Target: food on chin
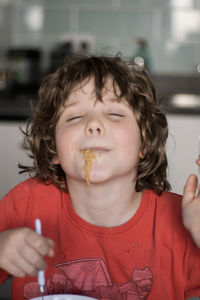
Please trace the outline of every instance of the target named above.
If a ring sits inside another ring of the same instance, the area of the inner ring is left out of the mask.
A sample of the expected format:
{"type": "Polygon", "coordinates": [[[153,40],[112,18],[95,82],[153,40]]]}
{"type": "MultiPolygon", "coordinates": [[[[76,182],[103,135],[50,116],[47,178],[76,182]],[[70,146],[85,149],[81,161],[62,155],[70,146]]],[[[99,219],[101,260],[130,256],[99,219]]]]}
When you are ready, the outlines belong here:
{"type": "Polygon", "coordinates": [[[88,186],[89,189],[90,185],[90,176],[91,166],[92,164],[97,162],[97,158],[96,155],[93,150],[89,149],[85,149],[87,150],[83,150],[80,152],[84,154],[85,164],[83,168],[83,169],[85,172],[85,176],[86,182],[88,186]]]}

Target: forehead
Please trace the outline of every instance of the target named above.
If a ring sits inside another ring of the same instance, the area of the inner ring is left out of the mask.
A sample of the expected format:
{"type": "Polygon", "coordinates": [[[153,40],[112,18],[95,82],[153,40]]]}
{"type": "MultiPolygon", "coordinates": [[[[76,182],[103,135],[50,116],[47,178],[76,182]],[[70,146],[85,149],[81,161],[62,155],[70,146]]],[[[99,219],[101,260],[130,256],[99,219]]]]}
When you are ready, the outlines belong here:
{"type": "Polygon", "coordinates": [[[70,91],[68,96],[65,100],[61,106],[59,110],[59,116],[65,111],[66,111],[70,108],[82,107],[86,107],[90,101],[95,105],[98,103],[102,103],[106,105],[110,105],[113,103],[117,103],[121,106],[122,105],[126,107],[133,112],[133,109],[128,100],[124,97],[120,97],[120,89],[111,76],[106,78],[103,85],[101,90],[98,90],[95,84],[95,77],[88,78],[77,84],[70,91]],[[100,94],[100,97],[97,95],[100,94]]]}
{"type": "Polygon", "coordinates": [[[70,103],[70,102],[75,100],[76,98],[76,101],[86,98],[88,99],[88,97],[93,100],[98,101],[102,101],[103,99],[107,99],[120,102],[125,100],[121,98],[120,97],[120,90],[116,83],[114,81],[111,76],[110,76],[105,79],[103,84],[101,90],[96,86],[94,77],[88,78],[84,80],[73,88],[69,94],[68,98],[67,96],[66,102],[70,103]]]}

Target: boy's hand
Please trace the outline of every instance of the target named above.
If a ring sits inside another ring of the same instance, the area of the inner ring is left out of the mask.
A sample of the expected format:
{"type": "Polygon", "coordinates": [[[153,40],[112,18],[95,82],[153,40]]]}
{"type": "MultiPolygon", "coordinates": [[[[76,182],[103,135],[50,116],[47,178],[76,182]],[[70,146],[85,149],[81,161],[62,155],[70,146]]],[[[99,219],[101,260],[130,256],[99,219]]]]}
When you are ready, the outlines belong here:
{"type": "Polygon", "coordinates": [[[12,275],[18,277],[23,277],[27,275],[32,276],[37,275],[38,270],[46,269],[47,265],[43,257],[46,255],[50,257],[54,256],[54,242],[49,239],[39,235],[34,231],[28,228],[23,228],[17,228],[8,230],[0,233],[0,267],[8,272],[12,275]]]}
{"type": "MultiPolygon", "coordinates": [[[[183,200],[182,201],[182,206],[183,222],[185,226],[191,234],[196,245],[200,248],[200,184],[197,192],[198,180],[198,179],[196,175],[190,175],[188,178],[184,188],[183,200]]],[[[200,166],[200,158],[196,161],[199,166],[200,166]]]]}

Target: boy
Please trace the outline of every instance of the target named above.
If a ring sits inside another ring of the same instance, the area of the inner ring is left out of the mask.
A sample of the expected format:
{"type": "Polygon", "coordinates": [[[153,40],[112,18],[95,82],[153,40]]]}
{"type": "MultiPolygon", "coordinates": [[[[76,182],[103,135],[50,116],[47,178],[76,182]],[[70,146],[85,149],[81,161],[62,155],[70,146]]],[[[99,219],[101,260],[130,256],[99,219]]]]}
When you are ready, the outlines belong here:
{"type": "Polygon", "coordinates": [[[14,275],[13,286],[13,300],[29,299],[40,295],[36,276],[39,269],[46,269],[46,277],[45,294],[57,294],[61,293],[87,295],[95,298],[112,300],[153,299],[182,299],[200,295],[200,251],[183,225],[181,206],[183,206],[183,222],[191,233],[195,242],[199,245],[198,215],[200,195],[195,196],[197,185],[197,176],[191,175],[186,183],[183,200],[178,195],[168,192],[170,186],[166,177],[167,161],[165,147],[168,131],[166,119],[157,106],[155,89],[146,75],[136,71],[119,57],[93,57],[76,58],[68,62],[56,72],[45,79],[40,89],[40,100],[26,132],[26,146],[31,152],[33,166],[21,166],[22,170],[32,173],[33,177],[20,184],[8,193],[0,203],[0,264],[1,270],[0,279],[3,283],[9,275],[14,275]],[[35,218],[41,219],[43,236],[36,234],[34,230],[35,218]]]}

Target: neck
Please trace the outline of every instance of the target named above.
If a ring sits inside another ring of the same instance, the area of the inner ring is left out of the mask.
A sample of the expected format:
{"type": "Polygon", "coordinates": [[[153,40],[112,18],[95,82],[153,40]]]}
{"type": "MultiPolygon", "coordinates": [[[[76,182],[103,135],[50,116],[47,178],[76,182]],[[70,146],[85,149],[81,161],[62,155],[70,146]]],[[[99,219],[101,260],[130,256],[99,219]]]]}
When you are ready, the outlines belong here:
{"type": "Polygon", "coordinates": [[[78,215],[88,222],[99,226],[108,227],[112,227],[121,225],[129,220],[136,212],[140,204],[141,198],[141,193],[135,192],[135,183],[125,180],[123,181],[120,177],[120,180],[114,180],[114,182],[109,182],[97,184],[92,184],[88,189],[85,182],[79,182],[69,179],[67,181],[68,188],[72,203],[74,209],[78,215]]]}

